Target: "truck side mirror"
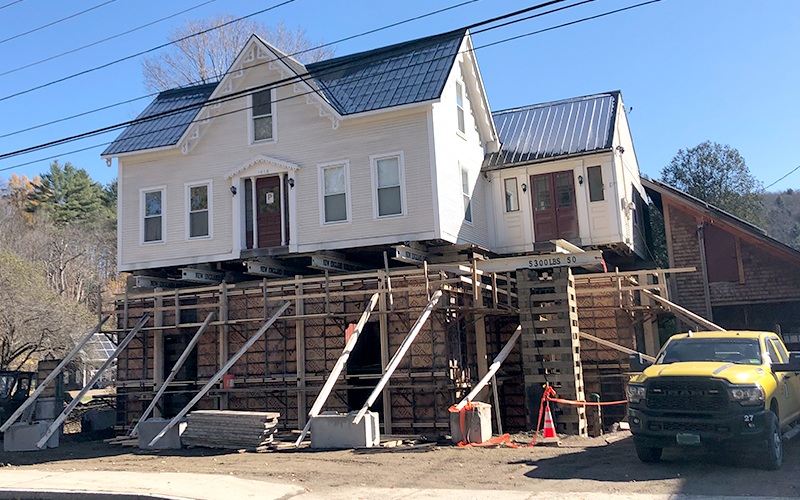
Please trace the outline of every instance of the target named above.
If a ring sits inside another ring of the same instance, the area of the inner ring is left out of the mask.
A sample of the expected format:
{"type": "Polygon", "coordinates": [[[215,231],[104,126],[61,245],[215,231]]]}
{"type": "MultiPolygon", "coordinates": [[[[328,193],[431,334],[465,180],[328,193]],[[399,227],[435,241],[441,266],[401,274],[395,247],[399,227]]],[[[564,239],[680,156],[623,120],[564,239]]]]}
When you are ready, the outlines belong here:
{"type": "Polygon", "coordinates": [[[789,353],[789,362],[784,364],[773,364],[771,367],[773,372],[800,372],[800,352],[795,351],[789,353]]]}
{"type": "Polygon", "coordinates": [[[635,372],[640,372],[652,365],[652,363],[643,359],[642,354],[637,352],[638,353],[630,354],[629,358],[630,362],[631,370],[635,372]]]}

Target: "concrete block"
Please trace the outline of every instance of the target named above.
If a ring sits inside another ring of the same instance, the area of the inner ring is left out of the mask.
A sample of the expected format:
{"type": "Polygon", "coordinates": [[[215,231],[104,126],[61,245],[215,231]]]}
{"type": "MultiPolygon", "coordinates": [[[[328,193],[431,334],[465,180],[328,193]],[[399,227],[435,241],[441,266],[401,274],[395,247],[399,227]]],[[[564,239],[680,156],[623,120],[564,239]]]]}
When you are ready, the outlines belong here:
{"type": "Polygon", "coordinates": [[[325,449],[346,449],[360,447],[371,447],[378,446],[380,441],[379,426],[379,414],[372,412],[367,412],[359,424],[353,424],[352,421],[358,412],[354,411],[347,414],[341,414],[337,412],[324,412],[311,420],[311,447],[325,449]]]}
{"type": "Polygon", "coordinates": [[[81,425],[81,432],[98,432],[113,429],[116,424],[116,410],[109,408],[105,409],[98,409],[90,410],[82,416],[81,425]]]}
{"type": "Polygon", "coordinates": [[[140,449],[180,449],[182,445],[180,437],[186,429],[187,423],[184,421],[180,422],[166,433],[152,448],[148,445],[156,435],[168,424],[170,420],[161,418],[150,418],[139,424],[138,431],[138,445],[140,449]]]}
{"type": "MultiPolygon", "coordinates": [[[[4,451],[38,451],[37,442],[42,438],[53,421],[43,420],[41,421],[35,421],[32,425],[25,422],[19,422],[12,425],[8,428],[4,434],[4,451]]],[[[59,436],[62,430],[60,429],[52,435],[47,442],[45,448],[54,448],[59,446],[59,436]]]]}
{"type": "Polygon", "coordinates": [[[481,443],[490,440],[492,436],[491,411],[491,405],[479,402],[472,402],[472,409],[464,411],[464,420],[463,435],[462,432],[460,411],[450,411],[450,423],[452,440],[454,444],[464,441],[464,434],[468,443],[481,443]]]}

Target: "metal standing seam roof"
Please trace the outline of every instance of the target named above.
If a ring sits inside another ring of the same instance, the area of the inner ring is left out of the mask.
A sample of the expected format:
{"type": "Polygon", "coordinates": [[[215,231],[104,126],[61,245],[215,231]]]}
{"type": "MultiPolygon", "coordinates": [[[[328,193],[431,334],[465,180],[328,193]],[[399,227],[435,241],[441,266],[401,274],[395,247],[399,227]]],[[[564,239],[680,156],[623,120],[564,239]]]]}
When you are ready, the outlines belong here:
{"type": "Polygon", "coordinates": [[[487,154],[482,168],[489,170],[552,159],[563,156],[579,154],[612,148],[616,112],[620,98],[620,91],[610,92],[534,105],[492,113],[502,146],[498,152],[487,154]]]}
{"type": "MultiPolygon", "coordinates": [[[[339,114],[346,115],[431,100],[440,97],[466,31],[461,29],[455,31],[319,62],[305,66],[289,58],[285,60],[292,70],[299,74],[309,73],[311,78],[304,78],[311,87],[320,92],[339,114]]],[[[141,119],[197,103],[195,108],[162,116],[131,125],[103,152],[103,156],[175,145],[196,116],[202,104],[208,100],[218,83],[163,91],[136,119],[141,119]]]]}
{"type": "Polygon", "coordinates": [[[424,38],[307,65],[307,69],[333,107],[342,115],[351,114],[435,99],[441,94],[467,30],[461,29],[443,34],[424,38]]]}
{"type": "Polygon", "coordinates": [[[136,119],[141,121],[128,126],[102,154],[102,156],[175,145],[197,115],[202,104],[206,102],[219,83],[215,82],[210,84],[168,90],[160,93],[156,98],[136,119]],[[187,106],[193,106],[187,109],[173,113],[168,112],[173,110],[180,109],[187,106]],[[169,113],[164,115],[148,120],[146,118],[164,113],[169,113]]]}

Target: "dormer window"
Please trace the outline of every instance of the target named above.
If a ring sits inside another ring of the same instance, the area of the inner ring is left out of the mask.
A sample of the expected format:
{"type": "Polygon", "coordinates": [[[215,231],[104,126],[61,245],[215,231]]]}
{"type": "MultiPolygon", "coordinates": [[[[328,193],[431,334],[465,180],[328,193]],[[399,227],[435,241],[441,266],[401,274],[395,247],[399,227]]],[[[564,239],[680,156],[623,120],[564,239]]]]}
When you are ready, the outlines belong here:
{"type": "Polygon", "coordinates": [[[269,89],[251,94],[251,104],[250,108],[251,116],[252,142],[269,141],[274,140],[274,126],[273,93],[273,89],[269,89]]]}
{"type": "Polygon", "coordinates": [[[464,91],[463,84],[457,80],[456,85],[456,94],[457,116],[458,131],[462,134],[466,133],[465,132],[465,115],[463,103],[464,91]]]}

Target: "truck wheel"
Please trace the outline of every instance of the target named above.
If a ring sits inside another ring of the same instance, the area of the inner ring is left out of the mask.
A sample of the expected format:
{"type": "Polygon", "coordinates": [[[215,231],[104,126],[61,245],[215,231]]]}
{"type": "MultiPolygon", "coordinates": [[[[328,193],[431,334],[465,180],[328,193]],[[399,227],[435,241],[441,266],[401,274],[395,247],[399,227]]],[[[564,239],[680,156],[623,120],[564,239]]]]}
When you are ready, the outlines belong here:
{"type": "Polygon", "coordinates": [[[762,465],[765,470],[777,470],[781,468],[783,459],[782,438],[778,418],[775,413],[770,411],[766,415],[767,438],[762,453],[762,465]]]}
{"type": "Polygon", "coordinates": [[[634,440],[634,443],[637,455],[640,460],[645,463],[654,463],[659,461],[661,457],[663,449],[659,447],[655,447],[645,446],[634,440]]]}

